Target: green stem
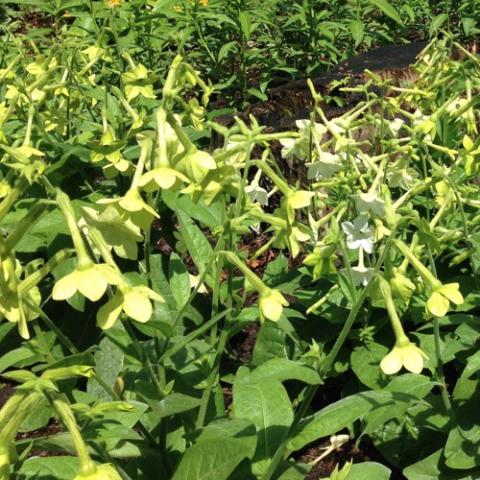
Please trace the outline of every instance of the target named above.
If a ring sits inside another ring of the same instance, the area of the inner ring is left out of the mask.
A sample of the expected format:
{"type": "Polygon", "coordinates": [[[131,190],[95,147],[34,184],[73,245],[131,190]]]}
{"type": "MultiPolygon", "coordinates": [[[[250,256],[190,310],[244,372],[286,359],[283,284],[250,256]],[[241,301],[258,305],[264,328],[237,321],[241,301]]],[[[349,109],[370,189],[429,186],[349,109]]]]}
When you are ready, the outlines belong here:
{"type": "Polygon", "coordinates": [[[439,321],[438,317],[434,316],[433,318],[434,336],[435,349],[435,353],[437,364],[437,377],[441,385],[441,394],[445,409],[447,413],[452,420],[454,417],[454,413],[450,399],[447,387],[446,382],[443,365],[441,358],[440,343],[440,334],[439,321]]]}
{"type": "Polygon", "coordinates": [[[204,426],[208,406],[210,399],[211,393],[218,375],[218,372],[220,364],[220,360],[228,339],[228,329],[224,328],[221,332],[218,343],[214,362],[207,380],[207,386],[203,392],[196,424],[196,428],[199,429],[204,426]]]}

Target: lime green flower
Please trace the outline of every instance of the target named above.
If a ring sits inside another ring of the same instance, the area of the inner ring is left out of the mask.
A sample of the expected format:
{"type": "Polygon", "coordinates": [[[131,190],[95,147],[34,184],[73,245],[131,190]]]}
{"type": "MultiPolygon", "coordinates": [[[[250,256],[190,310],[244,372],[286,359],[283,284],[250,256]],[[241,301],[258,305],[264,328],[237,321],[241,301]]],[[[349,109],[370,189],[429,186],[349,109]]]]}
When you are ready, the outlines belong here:
{"type": "Polygon", "coordinates": [[[96,203],[101,204],[114,204],[119,210],[121,215],[123,214],[136,225],[144,230],[148,229],[154,217],[159,218],[159,216],[156,211],[145,202],[141,196],[139,190],[134,187],[128,190],[126,194],[122,197],[110,199],[107,198],[101,199],[96,203]]]}
{"type": "Polygon", "coordinates": [[[395,336],[396,340],[394,347],[382,360],[380,364],[381,370],[386,374],[393,374],[399,372],[403,366],[409,371],[413,373],[421,373],[424,363],[424,359],[428,358],[424,352],[411,342],[406,335],[399,317],[397,313],[389,282],[381,276],[377,276],[378,284],[383,297],[395,336]]]}
{"type": "Polygon", "coordinates": [[[383,372],[388,375],[394,374],[401,370],[403,366],[410,372],[419,374],[423,370],[424,364],[424,359],[428,359],[427,355],[422,350],[412,343],[405,336],[401,341],[397,341],[393,349],[381,360],[380,367],[383,372]]]}
{"type": "Polygon", "coordinates": [[[439,317],[443,317],[448,311],[450,307],[450,302],[456,305],[461,305],[464,301],[463,296],[459,290],[459,284],[458,282],[441,285],[434,289],[434,290],[427,302],[427,310],[433,315],[439,317]]]}
{"type": "Polygon", "coordinates": [[[335,254],[335,245],[318,243],[313,252],[306,256],[303,262],[306,265],[313,267],[313,277],[315,281],[327,275],[336,273],[335,261],[337,260],[337,256],[335,254]]]}
{"type": "Polygon", "coordinates": [[[293,222],[295,218],[294,210],[295,210],[307,207],[310,205],[311,200],[316,193],[303,190],[296,191],[290,190],[290,191],[285,198],[285,201],[281,203],[286,206],[287,219],[289,223],[293,222]]]}
{"type": "Polygon", "coordinates": [[[281,316],[284,306],[288,306],[289,304],[279,290],[267,288],[266,287],[260,292],[259,303],[259,307],[261,316],[267,319],[275,322],[279,320],[281,316]]]}
{"type": "Polygon", "coordinates": [[[121,284],[114,296],[104,305],[98,310],[97,317],[97,321],[102,329],[107,329],[113,326],[123,310],[129,317],[141,323],[145,323],[151,318],[153,311],[151,300],[163,303],[164,301],[163,297],[147,287],[142,285],[133,287],[125,284],[121,284]]]}
{"type": "Polygon", "coordinates": [[[202,182],[210,171],[215,170],[217,166],[215,159],[207,152],[194,148],[181,159],[176,165],[177,169],[181,171],[192,181],[198,183],[202,182]]]}
{"type": "Polygon", "coordinates": [[[390,280],[390,285],[395,298],[401,298],[406,305],[408,303],[415,289],[415,284],[398,269],[393,267],[393,274],[390,280]]]}
{"type": "Polygon", "coordinates": [[[78,261],[76,269],[72,272],[63,277],[55,283],[52,293],[53,300],[65,300],[72,297],[77,291],[90,300],[95,301],[100,300],[109,285],[119,285],[123,280],[120,274],[111,266],[107,264],[96,264],[88,258],[84,258],[78,261]]]}
{"type": "Polygon", "coordinates": [[[91,159],[92,163],[97,163],[103,160],[109,161],[109,166],[113,167],[120,172],[124,173],[129,169],[130,163],[124,159],[121,152],[126,143],[125,141],[119,140],[121,141],[116,140],[115,134],[111,127],[107,127],[102,136],[99,142],[92,142],[88,145],[91,149],[91,159]]]}
{"type": "Polygon", "coordinates": [[[100,212],[88,207],[81,208],[85,214],[89,224],[97,228],[108,246],[114,250],[116,254],[122,258],[127,258],[132,260],[136,260],[138,254],[137,243],[143,241],[143,236],[139,227],[123,215],[115,205],[110,205],[100,212]]]}
{"type": "Polygon", "coordinates": [[[128,101],[133,99],[140,95],[147,98],[155,98],[151,79],[149,79],[149,73],[145,66],[141,64],[139,64],[130,71],[123,73],[122,77],[125,87],[125,94],[128,101]]]}
{"type": "Polygon", "coordinates": [[[158,188],[168,190],[174,188],[178,182],[189,182],[188,178],[180,172],[170,167],[158,167],[144,174],[139,181],[139,186],[147,192],[152,192],[160,189],[158,188]]]}

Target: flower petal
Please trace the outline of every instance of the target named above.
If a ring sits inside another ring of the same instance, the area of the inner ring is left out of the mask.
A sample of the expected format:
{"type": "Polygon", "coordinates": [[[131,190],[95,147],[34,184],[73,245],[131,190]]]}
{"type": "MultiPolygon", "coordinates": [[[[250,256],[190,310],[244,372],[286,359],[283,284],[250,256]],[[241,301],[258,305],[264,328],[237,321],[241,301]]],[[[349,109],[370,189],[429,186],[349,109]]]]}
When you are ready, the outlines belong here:
{"type": "Polygon", "coordinates": [[[80,293],[93,302],[97,301],[102,297],[105,292],[108,285],[107,281],[101,273],[99,273],[95,267],[94,267],[81,271],[77,271],[76,279],[80,293]]]}
{"type": "Polygon", "coordinates": [[[413,373],[420,374],[423,369],[423,364],[424,364],[422,352],[419,348],[412,344],[408,346],[402,348],[402,359],[404,367],[409,371],[413,373]]]}
{"type": "Polygon", "coordinates": [[[98,273],[104,277],[108,284],[114,285],[118,285],[123,282],[123,279],[120,273],[119,273],[111,266],[107,264],[96,264],[94,268],[98,273]]]}
{"type": "Polygon", "coordinates": [[[75,269],[74,271],[58,280],[55,284],[52,291],[52,298],[55,300],[65,300],[71,297],[76,293],[77,289],[77,272],[75,269]]]}
{"type": "Polygon", "coordinates": [[[445,316],[448,311],[449,307],[449,302],[447,298],[437,291],[433,292],[427,302],[427,309],[433,316],[441,317],[445,316]]]}
{"type": "Polygon", "coordinates": [[[123,296],[121,292],[117,291],[113,297],[97,311],[97,322],[101,329],[108,329],[112,327],[117,320],[122,310],[123,296]]]}
{"type": "Polygon", "coordinates": [[[386,355],[382,360],[380,364],[380,368],[385,374],[389,375],[397,373],[402,367],[402,355],[400,350],[398,347],[394,347],[389,354],[386,355]]]}
{"type": "Polygon", "coordinates": [[[305,191],[303,190],[293,192],[293,193],[289,195],[288,200],[289,205],[294,209],[298,209],[303,208],[309,206],[312,198],[315,194],[314,192],[305,191]]]}
{"type": "Polygon", "coordinates": [[[442,286],[439,290],[440,293],[453,303],[457,305],[461,305],[464,301],[463,296],[459,290],[459,283],[449,283],[442,286]]]}
{"type": "Polygon", "coordinates": [[[259,304],[260,310],[264,317],[272,321],[278,321],[280,318],[283,310],[283,306],[287,306],[288,302],[278,290],[269,290],[260,296],[259,304]]]}
{"type": "Polygon", "coordinates": [[[139,322],[144,323],[150,319],[152,315],[152,305],[148,297],[139,292],[134,288],[126,293],[124,297],[124,303],[123,307],[126,314],[133,319],[139,322]]]}

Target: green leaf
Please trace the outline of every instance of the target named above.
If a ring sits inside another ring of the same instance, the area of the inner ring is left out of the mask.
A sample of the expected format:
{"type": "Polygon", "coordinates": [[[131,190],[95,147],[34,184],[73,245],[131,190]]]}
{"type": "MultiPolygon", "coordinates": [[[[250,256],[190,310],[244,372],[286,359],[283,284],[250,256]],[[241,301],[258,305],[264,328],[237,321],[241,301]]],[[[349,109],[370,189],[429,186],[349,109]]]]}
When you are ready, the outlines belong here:
{"type": "Polygon", "coordinates": [[[308,444],[318,439],[335,433],[350,425],[356,420],[362,417],[371,411],[382,406],[395,403],[395,401],[410,399],[412,397],[383,391],[368,391],[349,396],[329,405],[311,416],[302,420],[294,430],[293,435],[289,443],[289,447],[292,451],[296,451],[308,444]]]}
{"type": "Polygon", "coordinates": [[[311,367],[303,365],[301,363],[284,358],[275,358],[265,362],[250,373],[239,378],[237,383],[239,384],[270,381],[273,380],[281,382],[295,379],[310,384],[321,384],[321,379],[317,372],[311,367]]]}
{"type": "Polygon", "coordinates": [[[24,362],[31,359],[33,364],[39,356],[26,347],[19,347],[19,348],[12,350],[8,352],[0,358],[0,373],[3,372],[9,368],[14,366],[18,366],[17,363],[23,362],[23,365],[29,365],[24,362]]]}
{"type": "Polygon", "coordinates": [[[232,41],[224,44],[220,49],[218,54],[217,61],[220,62],[233,50],[236,50],[238,46],[238,42],[236,41],[232,41]]]}
{"type": "MultiPolygon", "coordinates": [[[[395,377],[385,388],[386,391],[395,392],[411,395],[417,399],[424,398],[434,387],[435,383],[425,376],[414,374],[406,374],[395,377]]],[[[406,401],[399,400],[392,405],[388,404],[375,409],[365,416],[365,427],[362,434],[369,434],[388,422],[389,420],[397,418],[401,419],[405,413],[411,406],[410,397],[406,397],[406,401]]]]}
{"type": "Polygon", "coordinates": [[[245,384],[236,380],[233,385],[233,417],[237,419],[245,419],[254,424],[257,430],[258,442],[254,459],[256,463],[253,468],[255,474],[264,473],[269,462],[293,421],[293,411],[287,391],[280,382],[273,380],[267,380],[259,383],[245,384]]]}
{"type": "MultiPolygon", "coordinates": [[[[252,360],[252,364],[256,365],[260,365],[269,360],[275,358],[287,358],[287,334],[274,322],[264,322],[261,326],[255,342],[252,360]]],[[[258,308],[255,308],[255,312],[258,319],[258,308]]]]}
{"type": "Polygon", "coordinates": [[[33,457],[23,462],[15,477],[18,480],[30,480],[34,479],[51,480],[72,480],[78,471],[79,465],[79,461],[77,457],[71,456],[60,456],[56,457],[33,457]]]}
{"type": "Polygon", "coordinates": [[[281,465],[279,469],[279,473],[278,480],[305,480],[310,471],[312,467],[311,465],[301,463],[297,463],[289,461],[281,465]]]}
{"type": "Polygon", "coordinates": [[[446,13],[441,13],[433,18],[430,24],[429,31],[429,35],[431,36],[435,35],[448,19],[448,14],[446,13]]]}
{"type": "Polygon", "coordinates": [[[469,469],[478,466],[478,462],[480,457],[480,410],[477,408],[480,400],[480,393],[476,389],[471,396],[455,410],[455,415],[456,425],[450,430],[444,450],[445,462],[448,467],[455,469],[469,469]]]}
{"type": "Polygon", "coordinates": [[[352,37],[355,42],[355,46],[357,46],[362,42],[364,35],[364,26],[363,21],[355,19],[357,20],[353,20],[350,24],[350,30],[352,37]]]}
{"type": "Polygon", "coordinates": [[[442,461],[442,448],[429,456],[416,463],[409,466],[402,471],[407,480],[478,480],[480,477],[480,470],[476,470],[472,472],[466,473],[455,472],[447,468],[442,461]]]}
{"type": "Polygon", "coordinates": [[[197,443],[210,440],[228,438],[233,438],[240,440],[244,443],[245,450],[247,458],[253,458],[256,448],[257,441],[256,428],[252,423],[244,419],[222,419],[211,423],[202,430],[199,436],[196,440],[197,443]]]}
{"type": "Polygon", "coordinates": [[[380,10],[386,15],[392,19],[399,24],[403,24],[403,22],[399,14],[395,8],[391,5],[391,3],[386,0],[368,0],[369,2],[380,10]]]}
{"type": "Polygon", "coordinates": [[[351,367],[353,371],[360,381],[366,386],[372,389],[378,389],[383,387],[389,382],[379,367],[381,361],[389,352],[388,348],[378,343],[371,342],[366,345],[362,345],[354,348],[350,357],[351,367]]]}
{"type": "Polygon", "coordinates": [[[229,438],[219,438],[202,441],[195,444],[186,450],[171,480],[226,480],[241,461],[248,456],[248,451],[241,439],[229,438]]]}
{"type": "Polygon", "coordinates": [[[189,273],[182,260],[176,253],[172,253],[170,257],[169,266],[169,278],[170,288],[178,309],[180,310],[187,302],[190,296],[191,290],[189,273]]]}
{"type": "Polygon", "coordinates": [[[385,466],[381,464],[374,462],[363,462],[365,463],[354,464],[352,465],[346,478],[346,480],[389,480],[391,474],[391,470],[385,466]]]}
{"type": "Polygon", "coordinates": [[[207,206],[203,200],[199,200],[198,202],[193,202],[189,196],[181,195],[178,192],[169,190],[162,190],[162,198],[166,204],[171,210],[184,212],[190,217],[200,222],[211,230],[214,230],[222,225],[224,220],[224,210],[221,202],[213,202],[207,206]]]}
{"type": "Polygon", "coordinates": [[[468,358],[467,363],[463,371],[462,370],[461,378],[463,379],[467,379],[471,377],[472,375],[480,370],[480,350],[478,351],[477,351],[472,355],[468,358]]]}
{"type": "Polygon", "coordinates": [[[213,253],[212,247],[200,229],[187,214],[180,210],[176,211],[180,226],[180,232],[193,261],[197,267],[200,274],[205,271],[207,264],[213,253]]]}
{"type": "MultiPolygon", "coordinates": [[[[99,351],[96,352],[94,356],[95,362],[95,371],[112,390],[116,380],[123,367],[124,359],[124,355],[121,349],[115,345],[112,341],[107,338],[103,338],[99,345],[99,351]]],[[[87,392],[94,396],[98,399],[111,400],[111,397],[93,376],[87,383],[87,392]]]]}
{"type": "Polygon", "coordinates": [[[250,19],[248,12],[244,11],[240,11],[239,16],[239,20],[241,28],[241,30],[244,36],[245,40],[249,41],[252,31],[252,27],[250,19]]]}
{"type": "Polygon", "coordinates": [[[201,404],[201,399],[180,393],[172,393],[160,401],[154,399],[153,395],[158,395],[157,389],[152,385],[152,391],[147,395],[142,385],[147,382],[142,382],[136,391],[149,405],[156,418],[160,419],[164,418],[197,408],[201,404]]]}
{"type": "Polygon", "coordinates": [[[20,432],[28,432],[39,429],[47,425],[50,419],[54,414],[53,410],[50,406],[46,400],[44,400],[35,405],[27,415],[22,422],[18,430],[20,432]]]}

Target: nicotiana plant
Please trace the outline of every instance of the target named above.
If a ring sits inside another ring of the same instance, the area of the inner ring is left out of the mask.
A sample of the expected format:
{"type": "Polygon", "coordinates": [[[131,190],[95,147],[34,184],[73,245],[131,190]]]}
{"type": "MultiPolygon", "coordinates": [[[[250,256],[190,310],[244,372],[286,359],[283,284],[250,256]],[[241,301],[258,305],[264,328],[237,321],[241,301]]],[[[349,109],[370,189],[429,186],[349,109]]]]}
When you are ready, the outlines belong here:
{"type": "Polygon", "coordinates": [[[298,131],[268,133],[252,118],[228,128],[207,119],[208,101],[214,90],[182,56],[175,57],[164,81],[124,51],[121,71],[104,44],[76,46],[77,37],[66,35],[56,48],[45,51],[33,42],[17,42],[5,51],[0,71],[0,228],[0,306],[0,374],[15,390],[0,410],[0,478],[41,478],[53,474],[64,479],[211,478],[302,479],[315,464],[298,460],[304,447],[330,436],[331,452],[352,438],[359,444],[367,435],[386,463],[366,462],[337,469],[332,478],[389,478],[393,466],[410,478],[474,478],[477,474],[478,338],[478,183],[478,58],[448,37],[430,44],[417,62],[417,82],[399,87],[376,77],[353,89],[363,100],[339,117],[332,117],[310,82],[315,105],[310,117],[298,122],[298,131]],[[253,327],[258,330],[251,355],[242,361],[234,345],[244,330],[253,327]],[[224,136],[224,145],[212,151],[204,146],[204,135],[214,130],[224,136]],[[294,185],[286,180],[285,164],[305,172],[294,185]],[[56,428],[49,436],[22,435],[49,425],[56,428]],[[334,384],[338,387],[334,401],[320,399],[334,384]],[[68,455],[37,457],[38,450],[68,455]]]}

